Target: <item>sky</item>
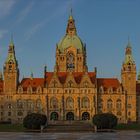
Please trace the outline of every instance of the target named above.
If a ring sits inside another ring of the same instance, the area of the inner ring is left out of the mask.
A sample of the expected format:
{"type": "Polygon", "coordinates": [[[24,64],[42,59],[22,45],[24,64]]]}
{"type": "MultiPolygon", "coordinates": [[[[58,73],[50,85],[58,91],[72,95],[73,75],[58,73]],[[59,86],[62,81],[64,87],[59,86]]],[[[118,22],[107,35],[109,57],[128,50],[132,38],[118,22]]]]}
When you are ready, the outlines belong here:
{"type": "Polygon", "coordinates": [[[3,69],[3,65],[6,59],[8,48],[12,34],[14,40],[16,55],[18,61],[20,72],[20,78],[25,77],[29,77],[32,71],[35,77],[43,77],[44,65],[48,65],[47,66],[48,71],[53,71],[55,62],[55,55],[56,43],[58,43],[65,34],[68,19],[70,12],[71,6],[73,10],[73,17],[74,17],[78,35],[87,46],[87,62],[89,71],[94,71],[94,67],[97,67],[97,77],[115,77],[120,78],[121,72],[121,68],[125,53],[125,49],[127,45],[129,36],[132,46],[133,56],[136,63],[137,73],[140,69],[140,4],[140,0],[0,0],[0,66],[1,72],[3,69]]]}

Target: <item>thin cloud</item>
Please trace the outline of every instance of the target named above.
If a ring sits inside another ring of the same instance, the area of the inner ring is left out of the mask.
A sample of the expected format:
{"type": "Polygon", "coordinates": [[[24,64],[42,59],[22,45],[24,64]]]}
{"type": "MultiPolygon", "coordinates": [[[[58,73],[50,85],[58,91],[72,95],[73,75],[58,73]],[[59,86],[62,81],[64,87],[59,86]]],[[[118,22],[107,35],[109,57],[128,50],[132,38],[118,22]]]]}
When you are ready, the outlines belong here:
{"type": "Polygon", "coordinates": [[[26,42],[28,40],[41,28],[45,23],[38,23],[31,28],[30,29],[26,34],[25,33],[26,39],[25,38],[26,42]]]}
{"type": "Polygon", "coordinates": [[[17,23],[22,22],[24,20],[31,10],[34,4],[33,0],[32,2],[28,3],[30,4],[28,5],[19,13],[17,23]]]}
{"type": "Polygon", "coordinates": [[[11,11],[16,2],[16,0],[0,0],[0,19],[8,15],[8,13],[9,15],[11,11]]]}
{"type": "Polygon", "coordinates": [[[66,4],[63,5],[56,10],[54,11],[56,12],[52,13],[52,16],[51,14],[49,18],[48,16],[46,20],[45,18],[45,20],[38,23],[31,27],[29,28],[31,29],[27,29],[29,30],[25,33],[26,39],[25,40],[27,41],[37,32],[42,28],[48,23],[50,22],[57,17],[59,17],[64,14],[67,10],[66,4]]]}

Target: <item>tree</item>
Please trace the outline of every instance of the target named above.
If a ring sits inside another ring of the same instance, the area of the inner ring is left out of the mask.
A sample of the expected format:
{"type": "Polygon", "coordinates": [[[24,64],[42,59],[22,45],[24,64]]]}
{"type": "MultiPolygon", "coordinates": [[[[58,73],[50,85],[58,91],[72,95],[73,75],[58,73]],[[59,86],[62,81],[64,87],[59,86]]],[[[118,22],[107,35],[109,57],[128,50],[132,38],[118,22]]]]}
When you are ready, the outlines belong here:
{"type": "Polygon", "coordinates": [[[28,129],[40,129],[41,127],[41,125],[45,125],[47,123],[47,119],[46,115],[35,113],[30,113],[32,114],[28,114],[24,119],[23,122],[23,126],[28,129]]]}
{"type": "Polygon", "coordinates": [[[114,114],[108,113],[101,113],[103,114],[98,114],[94,115],[93,120],[93,124],[97,126],[98,129],[111,129],[115,127],[116,125],[117,127],[117,118],[114,114]]]}

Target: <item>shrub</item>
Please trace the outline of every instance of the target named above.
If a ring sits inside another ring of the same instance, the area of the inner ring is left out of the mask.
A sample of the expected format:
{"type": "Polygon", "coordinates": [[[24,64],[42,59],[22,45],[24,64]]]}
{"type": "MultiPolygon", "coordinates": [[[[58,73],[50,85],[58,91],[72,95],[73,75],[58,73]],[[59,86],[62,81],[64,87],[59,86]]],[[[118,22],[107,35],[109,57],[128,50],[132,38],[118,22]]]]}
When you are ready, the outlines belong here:
{"type": "Polygon", "coordinates": [[[117,118],[114,114],[108,113],[101,113],[103,114],[98,114],[94,115],[93,120],[93,124],[97,126],[98,129],[111,129],[117,126],[117,118]]]}
{"type": "Polygon", "coordinates": [[[35,113],[30,113],[32,114],[28,114],[24,119],[23,122],[23,126],[28,129],[40,129],[41,125],[45,125],[47,121],[47,119],[46,115],[35,113]]]}

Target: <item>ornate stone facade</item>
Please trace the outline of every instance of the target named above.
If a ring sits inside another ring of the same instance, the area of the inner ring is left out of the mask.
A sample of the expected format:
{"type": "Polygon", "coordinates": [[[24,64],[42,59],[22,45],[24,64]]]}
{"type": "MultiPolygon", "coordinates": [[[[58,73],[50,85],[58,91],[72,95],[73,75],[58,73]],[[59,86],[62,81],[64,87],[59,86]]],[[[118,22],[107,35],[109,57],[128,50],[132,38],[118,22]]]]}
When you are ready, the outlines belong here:
{"type": "Polygon", "coordinates": [[[48,72],[46,65],[44,68],[44,77],[40,78],[36,78],[32,77],[28,78],[24,78],[19,82],[19,72],[18,63],[16,59],[14,43],[12,41],[9,46],[8,56],[5,62],[3,71],[4,79],[3,81],[2,74],[0,76],[0,121],[12,121],[13,123],[22,122],[23,118],[29,113],[33,112],[37,112],[42,113],[47,115],[49,123],[53,120],[91,120],[94,115],[98,113],[107,112],[113,113],[117,116],[120,123],[126,123],[129,121],[135,122],[137,118],[136,114],[138,111],[136,107],[136,88],[138,92],[139,86],[136,82],[136,66],[132,56],[131,46],[129,42],[126,48],[125,59],[122,65],[121,74],[121,82],[116,78],[97,78],[97,71],[96,67],[93,72],[89,72],[88,69],[86,59],[86,46],[81,40],[78,36],[76,29],[75,22],[72,15],[70,15],[68,21],[66,32],[65,36],[59,42],[56,47],[56,62],[55,67],[53,72],[48,72]]]}

